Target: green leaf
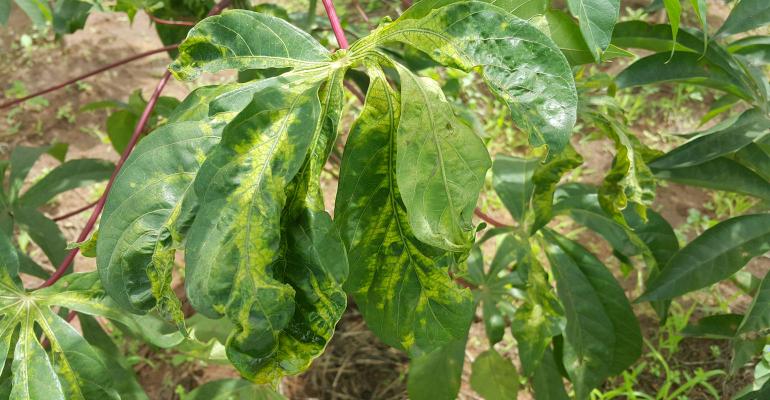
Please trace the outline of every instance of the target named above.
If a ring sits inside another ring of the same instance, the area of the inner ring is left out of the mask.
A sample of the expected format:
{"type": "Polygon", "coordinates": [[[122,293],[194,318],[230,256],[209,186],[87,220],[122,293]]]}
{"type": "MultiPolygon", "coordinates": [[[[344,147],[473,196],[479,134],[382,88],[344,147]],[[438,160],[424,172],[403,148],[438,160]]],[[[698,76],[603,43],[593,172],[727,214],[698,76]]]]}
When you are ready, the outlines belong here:
{"type": "Polygon", "coordinates": [[[454,340],[429,353],[413,359],[410,363],[407,382],[407,387],[409,398],[415,400],[455,400],[461,385],[463,368],[465,356],[466,338],[454,340]]]}
{"type": "Polygon", "coordinates": [[[674,81],[696,84],[720,90],[750,101],[752,97],[752,92],[748,90],[738,77],[733,74],[731,70],[727,70],[696,53],[676,51],[672,54],[658,53],[645,57],[633,63],[616,77],[616,82],[619,88],[625,88],[650,84],[674,81]]]}
{"type": "Polygon", "coordinates": [[[45,25],[52,20],[52,12],[48,2],[41,0],[14,0],[18,7],[22,9],[24,12],[36,26],[41,27],[45,25]]]}
{"type": "MultiPolygon", "coordinates": [[[[664,5],[671,29],[672,37],[673,42],[676,42],[678,32],[681,19],[681,5],[680,0],[663,0],[664,5]]],[[[672,54],[676,50],[676,46],[672,46],[672,54]]]]}
{"type": "Polygon", "coordinates": [[[669,169],[652,168],[656,177],[678,183],[745,194],[764,199],[770,199],[770,181],[764,179],[758,174],[735,161],[724,157],[720,157],[694,166],[669,169]]]}
{"type": "Polygon", "coordinates": [[[444,252],[420,242],[413,233],[397,186],[396,165],[400,102],[398,96],[389,86],[382,72],[373,72],[364,109],[351,130],[343,156],[337,198],[335,202],[335,221],[347,246],[351,269],[345,289],[353,296],[369,327],[387,344],[405,350],[415,356],[433,351],[452,341],[465,338],[473,314],[473,306],[470,291],[457,287],[439,261],[444,252]]]}
{"type": "Polygon", "coordinates": [[[192,80],[202,72],[216,72],[223,69],[253,69],[320,66],[331,60],[329,52],[308,34],[279,18],[246,10],[227,10],[220,15],[209,17],[196,24],[179,47],[179,55],[169,68],[179,80],[192,80]]]}
{"type": "Polygon", "coordinates": [[[661,271],[661,273],[647,285],[647,290],[638,301],[669,299],[710,285],[728,277],[739,270],[752,258],[770,251],[770,214],[755,214],[736,217],[724,221],[710,228],[678,252],[661,271]]]}
{"type": "Polygon", "coordinates": [[[528,267],[529,271],[527,278],[527,301],[515,310],[511,318],[511,331],[517,342],[519,355],[522,367],[522,375],[531,376],[537,369],[553,338],[559,335],[564,324],[563,311],[559,302],[553,292],[552,285],[549,281],[545,270],[536,258],[531,256],[532,252],[530,250],[530,256],[517,266],[517,269],[528,267]]]}
{"type": "Polygon", "coordinates": [[[564,359],[565,367],[575,387],[576,397],[580,399],[586,399],[591,390],[599,385],[611,374],[620,372],[641,354],[641,335],[639,325],[623,292],[610,272],[592,255],[574,243],[561,238],[546,230],[545,236],[550,242],[546,248],[546,252],[556,279],[557,289],[567,317],[567,324],[564,335],[565,342],[564,359]],[[623,322],[631,325],[622,326],[623,322]]]}
{"type": "MultiPolygon", "coordinates": [[[[595,61],[594,57],[580,31],[579,25],[570,15],[563,11],[554,9],[550,9],[545,14],[547,32],[549,37],[554,41],[572,66],[576,65],[589,64],[595,61]]],[[[633,54],[614,45],[610,44],[601,56],[603,61],[618,57],[633,57],[633,54]]]]}
{"type": "Polygon", "coordinates": [[[709,27],[708,22],[708,4],[707,0],[690,0],[690,3],[692,6],[699,23],[700,23],[703,34],[703,41],[706,42],[703,49],[704,55],[707,51],[708,43],[708,31],[709,27]]]}
{"type": "Polygon", "coordinates": [[[545,14],[549,4],[549,0],[492,0],[488,2],[497,6],[522,19],[526,20],[538,15],[545,14]]]}
{"type": "Polygon", "coordinates": [[[125,359],[120,350],[97,320],[92,316],[84,314],[78,314],[78,318],[83,336],[104,361],[111,376],[116,390],[120,396],[121,400],[148,400],[147,395],[139,383],[133,370],[125,359]]]}
{"type": "Polygon", "coordinates": [[[93,159],[76,159],[65,162],[54,169],[38,181],[21,196],[19,201],[26,207],[36,208],[42,206],[57,195],[66,191],[85,186],[108,179],[112,173],[115,167],[112,163],[103,160],[93,159]]]}
{"type": "Polygon", "coordinates": [[[491,163],[486,147],[472,129],[457,118],[437,83],[429,78],[418,77],[405,68],[397,65],[401,83],[401,113],[397,131],[396,175],[400,192],[414,235],[423,242],[436,247],[459,252],[470,248],[475,230],[472,223],[472,216],[485,175],[491,163]]]}
{"type": "Polygon", "coordinates": [[[54,6],[53,13],[53,26],[54,30],[58,35],[72,33],[84,27],[89,14],[94,4],[90,2],[78,0],[57,0],[54,6]]]}
{"type": "Polygon", "coordinates": [[[580,29],[595,60],[599,61],[601,53],[609,46],[612,36],[612,32],[619,15],[620,7],[620,0],[566,0],[570,11],[579,21],[580,29]]]}
{"type": "Polygon", "coordinates": [[[745,334],[749,332],[760,332],[770,328],[770,280],[766,274],[761,283],[745,316],[737,329],[737,334],[745,334]]]}
{"type": "Polygon", "coordinates": [[[7,25],[7,22],[10,14],[11,8],[11,0],[0,0],[0,25],[7,25]]]}
{"type": "MultiPolygon", "coordinates": [[[[192,305],[206,316],[217,318],[225,315],[236,325],[227,342],[227,356],[244,376],[259,383],[267,383],[288,374],[296,374],[307,368],[311,360],[322,352],[344,307],[344,303],[323,265],[312,265],[311,275],[296,276],[297,270],[317,261],[301,254],[300,240],[282,237],[282,214],[287,203],[286,189],[299,172],[319,130],[325,125],[318,93],[322,82],[339,71],[316,70],[284,75],[259,82],[253,89],[253,100],[223,130],[222,139],[205,160],[194,181],[194,191],[201,204],[187,237],[186,254],[186,290],[192,305]],[[299,323],[311,325],[313,331],[295,327],[299,323]],[[321,280],[315,287],[302,279],[321,280]],[[302,256],[294,261],[289,255],[299,251],[302,256]]],[[[307,229],[307,222],[301,222],[302,229],[307,229]]],[[[319,239],[310,234],[314,242],[319,239]]]]}
{"type": "Polygon", "coordinates": [[[177,122],[163,126],[139,143],[128,159],[114,183],[102,216],[97,247],[97,265],[105,289],[121,307],[135,313],[145,313],[157,305],[163,314],[179,323],[183,320],[179,301],[170,286],[176,250],[189,226],[195,201],[191,188],[193,180],[210,149],[218,144],[225,120],[211,120],[200,122],[177,122]]]}
{"type": "Polygon", "coordinates": [[[742,165],[751,169],[767,181],[770,182],[770,147],[753,143],[744,147],[734,154],[733,158],[742,165]]]}
{"type": "Polygon", "coordinates": [[[42,250],[53,265],[59,265],[67,255],[67,243],[57,224],[35,209],[24,207],[14,208],[13,212],[16,222],[23,230],[27,232],[32,239],[42,250]]]}
{"type": "Polygon", "coordinates": [[[751,63],[758,65],[766,64],[770,59],[770,37],[762,35],[760,36],[751,36],[739,39],[728,44],[728,49],[731,53],[741,55],[751,63]]]}
{"type": "Polygon", "coordinates": [[[123,152],[128,144],[133,133],[134,128],[137,124],[140,116],[130,110],[122,109],[114,112],[107,118],[106,125],[106,131],[112,145],[116,152],[121,153],[123,152]]]}
{"type": "Polygon", "coordinates": [[[112,388],[112,379],[102,358],[73,327],[52,311],[51,307],[62,306],[55,301],[57,296],[78,296],[89,302],[98,301],[104,292],[74,285],[67,287],[56,285],[43,290],[28,293],[13,284],[3,272],[0,281],[0,293],[3,299],[0,327],[0,337],[4,346],[15,342],[13,353],[11,399],[119,399],[118,393],[112,388]],[[38,327],[50,345],[50,354],[40,345],[38,327]]]}
{"type": "Polygon", "coordinates": [[[744,317],[743,315],[733,314],[718,314],[701,318],[694,324],[690,324],[680,331],[682,336],[689,337],[699,337],[715,339],[730,339],[734,337],[739,326],[744,317]]]}
{"type": "Polygon", "coordinates": [[[699,136],[680,146],[651,162],[650,166],[654,168],[667,169],[694,166],[709,161],[738,150],[767,135],[770,128],[770,122],[760,109],[752,109],[743,113],[731,126],[699,136]]]}
{"type": "Polygon", "coordinates": [[[534,190],[534,184],[532,180],[533,175],[541,161],[537,159],[526,159],[517,157],[503,156],[496,157],[492,168],[493,176],[493,185],[496,192],[502,201],[506,208],[517,221],[523,222],[525,214],[530,208],[530,204],[534,190]]]}
{"type": "Polygon", "coordinates": [[[644,245],[622,222],[612,218],[599,204],[598,195],[595,189],[586,185],[575,183],[570,183],[559,186],[555,191],[553,209],[555,213],[568,215],[576,222],[587,227],[602,236],[616,252],[626,257],[630,257],[644,252],[644,245]]]}
{"type": "Polygon", "coordinates": [[[36,147],[16,146],[11,153],[10,162],[9,198],[13,201],[17,199],[24,181],[35,163],[48,149],[47,147],[36,147]]]}
{"type": "Polygon", "coordinates": [[[532,379],[532,385],[534,389],[535,398],[538,400],[569,400],[569,397],[565,391],[560,373],[553,354],[549,349],[544,354],[541,362],[532,379]]]}
{"type": "Polygon", "coordinates": [[[221,379],[208,382],[196,388],[189,393],[181,397],[182,400],[280,400],[285,398],[267,387],[256,385],[248,381],[240,379],[221,379]]]}
{"type": "Polygon", "coordinates": [[[504,358],[493,349],[490,349],[480,354],[474,361],[472,365],[472,373],[470,379],[471,387],[486,400],[504,400],[517,398],[519,387],[517,368],[508,360],[504,358]]]}
{"type": "Polygon", "coordinates": [[[539,167],[535,172],[532,179],[535,185],[535,190],[532,203],[535,211],[535,220],[533,224],[529,229],[532,234],[547,224],[553,216],[554,193],[559,182],[564,174],[581,165],[583,161],[582,157],[570,145],[562,153],[539,167]]]}
{"type": "Polygon", "coordinates": [[[747,31],[770,23],[770,3],[763,0],[740,0],[734,7],[726,20],[717,33],[717,35],[731,35],[747,31]]]}
{"type": "Polygon", "coordinates": [[[447,5],[432,5],[424,1],[403,14],[398,20],[375,31],[367,38],[353,44],[350,51],[354,54],[364,53],[381,44],[394,41],[403,42],[423,52],[441,64],[471,71],[478,67],[484,80],[497,95],[508,104],[514,120],[521,129],[530,135],[530,143],[534,146],[547,144],[554,153],[558,153],[566,146],[576,119],[577,98],[572,74],[568,63],[555,44],[534,26],[509,14],[495,6],[479,2],[457,2],[447,5]]]}
{"type": "Polygon", "coordinates": [[[4,233],[0,231],[0,270],[3,270],[10,277],[14,279],[19,275],[20,264],[16,249],[14,248],[10,238],[4,233]]]}

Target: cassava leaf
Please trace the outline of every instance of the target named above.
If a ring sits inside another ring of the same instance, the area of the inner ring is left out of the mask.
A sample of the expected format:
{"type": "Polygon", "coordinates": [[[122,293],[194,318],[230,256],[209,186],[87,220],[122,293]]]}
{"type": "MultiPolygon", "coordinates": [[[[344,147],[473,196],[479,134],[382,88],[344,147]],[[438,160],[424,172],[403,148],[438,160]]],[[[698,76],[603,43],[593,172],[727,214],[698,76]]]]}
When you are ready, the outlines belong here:
{"type": "Polygon", "coordinates": [[[506,208],[517,221],[523,222],[525,214],[529,209],[531,200],[534,190],[534,183],[532,179],[535,171],[539,165],[540,159],[528,159],[516,157],[502,156],[496,157],[492,168],[493,174],[493,184],[496,192],[502,201],[506,208]]]}
{"type": "Polygon", "coordinates": [[[565,331],[565,366],[575,386],[576,398],[587,398],[590,391],[597,386],[609,375],[619,373],[638,358],[641,354],[641,335],[638,323],[625,296],[624,292],[612,275],[600,261],[579,245],[550,231],[544,232],[550,243],[545,249],[556,278],[559,296],[564,306],[567,323],[565,331]]]}
{"type": "Polygon", "coordinates": [[[557,154],[567,145],[576,117],[577,98],[570,66],[555,44],[535,27],[495,6],[479,2],[452,2],[423,0],[393,23],[385,25],[360,41],[351,46],[351,53],[364,53],[382,44],[395,41],[402,42],[420,50],[441,64],[456,67],[468,71],[480,66],[482,77],[497,95],[508,104],[515,122],[529,135],[532,146],[546,145],[557,154]]]}
{"type": "Polygon", "coordinates": [[[620,7],[620,0],[568,0],[567,3],[570,11],[579,21],[581,31],[595,60],[598,61],[601,54],[610,44],[614,27],[619,15],[620,7]]]}
{"type": "MultiPolygon", "coordinates": [[[[82,297],[88,301],[99,302],[105,293],[91,286],[87,288],[76,285],[69,286],[60,284],[41,290],[29,293],[14,284],[3,270],[0,279],[0,293],[3,299],[0,326],[0,339],[3,347],[11,345],[13,381],[9,399],[120,399],[119,395],[112,387],[112,378],[101,355],[91,347],[73,327],[50,309],[60,305],[55,298],[69,295],[82,297]],[[38,338],[38,328],[47,339],[51,350],[44,349],[38,338]]],[[[74,274],[80,276],[93,274],[74,274]]],[[[90,282],[99,282],[92,278],[90,282]]],[[[65,278],[68,283],[73,281],[65,278]]]]}
{"type": "Polygon", "coordinates": [[[763,0],[740,0],[735,5],[728,17],[717,33],[717,35],[730,35],[747,31],[770,23],[770,3],[763,0]]]}
{"type": "Polygon", "coordinates": [[[452,251],[467,251],[471,245],[471,237],[474,231],[471,219],[486,172],[492,164],[483,141],[470,128],[456,117],[437,83],[429,78],[418,77],[405,68],[397,65],[401,83],[401,113],[397,131],[396,175],[400,193],[408,215],[411,228],[418,239],[430,245],[452,251]]]}
{"type": "Polygon", "coordinates": [[[14,0],[15,2],[24,12],[36,26],[41,27],[52,20],[52,12],[49,4],[47,1],[39,0],[14,0]]]}
{"type": "Polygon", "coordinates": [[[503,357],[492,348],[480,354],[473,362],[470,380],[471,387],[478,393],[482,395],[486,400],[503,400],[517,398],[519,389],[518,374],[516,367],[508,360],[503,357]]]}
{"type": "Polygon", "coordinates": [[[108,179],[114,169],[114,165],[107,161],[95,159],[76,159],[65,162],[54,169],[28,189],[20,198],[20,203],[27,207],[35,208],[40,207],[60,193],[97,182],[103,181],[108,179]]]}
{"type": "MultiPolygon", "coordinates": [[[[185,286],[192,305],[205,315],[215,318],[225,315],[236,325],[227,342],[227,355],[243,375],[257,382],[268,383],[284,375],[300,373],[322,351],[341,313],[336,284],[313,254],[300,255],[290,263],[287,253],[298,251],[290,238],[283,237],[282,214],[287,203],[286,189],[302,167],[315,137],[313,133],[323,125],[322,105],[319,100],[319,87],[334,71],[324,70],[288,74],[262,81],[252,88],[253,100],[224,128],[221,141],[205,160],[194,181],[194,191],[201,204],[187,237],[186,256],[187,268],[185,286]],[[313,278],[323,279],[316,288],[302,280],[312,278],[307,275],[297,278],[295,269],[314,262],[313,278]],[[319,320],[307,313],[305,307],[325,307],[328,301],[333,309],[318,311],[319,320]],[[310,324],[314,334],[310,335],[303,329],[293,329],[299,323],[310,324]]],[[[323,239],[300,230],[314,242],[323,239]]]]}
{"type": "Polygon", "coordinates": [[[145,313],[157,305],[164,314],[181,324],[182,318],[179,301],[170,287],[176,247],[180,244],[189,225],[195,201],[191,188],[193,180],[208,152],[219,141],[223,125],[227,121],[214,119],[209,121],[171,123],[157,130],[138,145],[126,162],[115,182],[104,210],[97,243],[97,264],[105,289],[121,306],[134,313],[145,313]]]}
{"type": "Polygon", "coordinates": [[[655,177],[684,184],[740,193],[749,195],[764,199],[770,199],[770,182],[763,178],[755,172],[737,162],[725,157],[720,157],[694,166],[668,169],[652,167],[655,177]]]}
{"type": "Polygon", "coordinates": [[[320,66],[331,60],[329,52],[308,34],[283,20],[269,15],[245,10],[228,10],[219,15],[206,18],[193,28],[179,47],[179,55],[169,68],[178,79],[189,80],[193,79],[203,72],[214,72],[224,69],[253,69],[320,66]]]}
{"type": "Polygon", "coordinates": [[[466,338],[460,338],[452,341],[429,353],[413,359],[410,364],[407,383],[409,398],[415,400],[449,400],[456,399],[462,382],[463,367],[465,358],[466,338]]]}
{"type": "Polygon", "coordinates": [[[656,159],[649,164],[654,168],[667,169],[694,166],[736,151],[765,136],[770,132],[770,121],[760,109],[752,109],[745,112],[731,125],[723,129],[699,136],[656,159]]]}
{"type": "Polygon", "coordinates": [[[745,334],[751,332],[762,332],[770,327],[770,280],[766,274],[755,294],[752,302],[748,310],[737,328],[736,334],[745,334]]]}
{"type": "Polygon", "coordinates": [[[543,164],[536,170],[532,178],[535,185],[532,204],[535,211],[535,220],[533,224],[530,228],[530,232],[533,233],[547,224],[553,216],[554,193],[559,182],[564,174],[581,165],[583,161],[582,157],[570,145],[563,152],[554,158],[543,164]]]}
{"type": "Polygon", "coordinates": [[[417,240],[408,221],[407,212],[402,202],[396,177],[398,132],[401,102],[397,94],[389,87],[383,73],[373,73],[364,109],[352,129],[343,156],[339,187],[335,204],[335,220],[347,245],[351,267],[350,276],[346,284],[347,291],[352,294],[368,325],[385,343],[408,351],[413,356],[429,353],[454,340],[465,339],[472,315],[472,300],[469,290],[458,288],[438,260],[444,253],[417,240]]]}
{"type": "Polygon", "coordinates": [[[696,84],[717,89],[747,100],[752,100],[752,92],[747,89],[737,76],[717,65],[710,62],[709,58],[702,58],[700,54],[680,51],[676,51],[672,54],[658,53],[645,57],[635,62],[618,75],[616,79],[619,88],[623,88],[672,81],[678,81],[696,84]]]}
{"type": "Polygon", "coordinates": [[[735,217],[724,221],[710,228],[674,255],[656,278],[650,281],[645,292],[638,301],[669,299],[710,285],[728,277],[739,270],[752,258],[770,251],[770,214],[754,214],[735,217]]]}
{"type": "Polygon", "coordinates": [[[653,203],[655,195],[655,182],[652,172],[646,163],[640,150],[643,145],[619,123],[598,116],[594,119],[615,143],[616,152],[611,168],[607,173],[602,184],[599,189],[599,201],[603,208],[613,217],[622,220],[621,211],[625,209],[630,201],[640,210],[643,217],[645,208],[653,203]]]}

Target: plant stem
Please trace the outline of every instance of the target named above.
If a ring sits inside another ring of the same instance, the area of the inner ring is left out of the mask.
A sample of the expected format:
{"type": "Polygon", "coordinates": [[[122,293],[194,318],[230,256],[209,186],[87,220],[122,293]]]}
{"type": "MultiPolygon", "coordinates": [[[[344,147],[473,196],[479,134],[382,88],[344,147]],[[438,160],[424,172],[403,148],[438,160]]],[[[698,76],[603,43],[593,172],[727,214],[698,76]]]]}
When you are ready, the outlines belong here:
{"type": "MultiPolygon", "coordinates": [[[[134,130],[130,140],[123,152],[108,182],[104,192],[96,204],[89,219],[76,241],[81,242],[85,241],[93,229],[103,209],[110,191],[119,172],[141,136],[152,112],[159,98],[162,91],[171,77],[171,73],[167,70],[164,74],[147,104],[134,130]]],[[[64,275],[78,253],[80,248],[73,248],[57,269],[39,288],[47,287],[55,283],[64,275]]]]}
{"type": "Polygon", "coordinates": [[[484,221],[491,225],[495,227],[509,227],[510,225],[504,223],[482,212],[479,208],[475,208],[474,213],[477,216],[484,221]]]}
{"type": "Polygon", "coordinates": [[[177,48],[177,44],[156,49],[141,53],[135,55],[115,62],[67,81],[48,88],[29,95],[0,104],[0,109],[8,108],[35,97],[57,90],[79,81],[100,73],[145,57],[177,48]]]}
{"type": "Polygon", "coordinates": [[[332,0],[322,0],[324,7],[330,22],[338,44],[341,49],[347,49],[349,45],[343,29],[342,27],[334,6],[332,0]]]}
{"type": "Polygon", "coordinates": [[[194,26],[197,22],[189,21],[183,21],[171,20],[163,19],[156,17],[150,13],[147,13],[148,17],[157,24],[165,25],[184,26],[194,26]]]}
{"type": "Polygon", "coordinates": [[[53,221],[60,221],[71,217],[81,213],[95,206],[98,202],[98,200],[94,202],[93,202],[75,210],[69,212],[65,214],[52,218],[53,221]]]}
{"type": "Polygon", "coordinates": [[[209,12],[206,16],[211,16],[219,14],[226,8],[231,4],[231,0],[222,0],[216,4],[209,12]]]}
{"type": "Polygon", "coordinates": [[[317,0],[309,0],[308,10],[307,13],[306,18],[304,22],[304,26],[305,30],[308,30],[312,25],[313,21],[315,18],[316,14],[315,14],[317,6],[317,0]]]}

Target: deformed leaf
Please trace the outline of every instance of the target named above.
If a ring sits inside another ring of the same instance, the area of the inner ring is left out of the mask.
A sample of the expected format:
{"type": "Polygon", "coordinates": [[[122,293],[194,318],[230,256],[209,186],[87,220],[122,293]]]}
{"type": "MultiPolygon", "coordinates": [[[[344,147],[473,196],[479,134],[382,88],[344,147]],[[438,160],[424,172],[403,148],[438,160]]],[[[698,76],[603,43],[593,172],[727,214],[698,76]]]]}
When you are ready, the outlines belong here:
{"type": "Polygon", "coordinates": [[[169,68],[178,79],[189,80],[193,79],[203,72],[214,72],[224,69],[253,69],[318,66],[331,60],[329,52],[308,34],[283,20],[266,14],[245,10],[228,10],[219,15],[209,17],[196,24],[179,48],[179,55],[169,68]]]}
{"type": "Polygon", "coordinates": [[[433,351],[454,340],[465,339],[472,315],[472,299],[469,291],[458,287],[437,260],[444,252],[420,242],[413,233],[400,194],[396,176],[397,158],[397,140],[401,102],[380,71],[370,84],[364,109],[352,128],[343,157],[339,187],[335,204],[335,220],[347,245],[351,269],[346,288],[353,296],[368,325],[386,344],[406,350],[415,356],[433,351]]]}
{"type": "Polygon", "coordinates": [[[472,216],[485,175],[491,164],[485,145],[473,130],[456,117],[437,83],[429,78],[418,77],[405,68],[397,65],[401,83],[401,114],[398,123],[396,173],[400,193],[407,211],[411,228],[418,239],[430,245],[452,251],[464,251],[470,248],[473,233],[472,216]]]}
{"type": "Polygon", "coordinates": [[[554,153],[558,153],[566,146],[576,119],[577,96],[571,71],[568,63],[555,44],[535,27],[495,6],[479,2],[423,1],[403,14],[398,20],[375,31],[369,37],[351,45],[351,52],[364,52],[382,43],[397,41],[405,43],[422,51],[441,64],[460,68],[467,71],[479,68],[482,76],[489,86],[508,104],[515,122],[529,135],[532,146],[547,144],[554,153]]]}
{"type": "MultiPolygon", "coordinates": [[[[252,90],[253,100],[224,128],[221,141],[207,157],[194,181],[194,191],[201,204],[187,236],[186,255],[187,268],[185,286],[192,305],[200,312],[214,318],[226,315],[235,326],[226,344],[228,357],[245,377],[261,383],[271,382],[284,375],[300,373],[322,351],[344,307],[344,296],[339,300],[339,290],[334,290],[335,282],[313,254],[289,256],[293,252],[304,249],[283,236],[282,215],[288,199],[286,192],[292,179],[299,173],[314,141],[316,131],[324,118],[319,98],[319,88],[328,75],[321,71],[288,74],[261,81],[252,90]],[[297,277],[295,270],[309,264],[318,269],[297,277]],[[304,307],[324,307],[310,315],[304,307]]],[[[309,234],[313,243],[321,239],[309,234]]]]}

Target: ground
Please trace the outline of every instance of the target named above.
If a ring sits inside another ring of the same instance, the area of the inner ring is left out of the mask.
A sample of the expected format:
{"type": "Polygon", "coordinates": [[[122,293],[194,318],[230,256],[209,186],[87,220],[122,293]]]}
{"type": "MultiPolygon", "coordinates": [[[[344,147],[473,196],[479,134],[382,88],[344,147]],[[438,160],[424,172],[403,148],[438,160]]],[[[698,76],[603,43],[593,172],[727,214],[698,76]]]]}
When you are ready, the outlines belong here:
{"type": "MultiPolygon", "coordinates": [[[[15,90],[35,91],[127,56],[162,46],[146,16],[139,12],[132,24],[124,14],[96,14],[91,16],[85,29],[58,41],[35,33],[18,9],[13,8],[8,28],[0,29],[0,94],[15,90]]],[[[26,106],[19,111],[0,110],[0,158],[5,158],[15,144],[40,145],[56,142],[70,143],[69,159],[88,157],[117,160],[118,154],[103,140],[106,112],[79,112],[80,108],[93,101],[109,99],[125,100],[133,90],[140,89],[148,98],[170,59],[163,53],[122,66],[45,96],[48,106],[26,106]]],[[[342,320],[328,349],[304,375],[284,380],[281,389],[289,398],[350,399],[401,399],[406,397],[407,358],[400,352],[384,345],[369,331],[355,307],[351,307],[342,320]]],[[[136,363],[137,374],[152,399],[173,399],[180,388],[187,390],[212,379],[238,376],[231,367],[220,365],[204,365],[176,355],[141,347],[131,350],[143,362],[136,363]]],[[[716,201],[714,193],[667,183],[659,188],[654,207],[685,237],[692,237],[705,217],[715,219],[720,215],[705,206],[716,201]]],[[[673,87],[665,87],[645,100],[655,103],[662,99],[682,98],[679,107],[695,110],[690,118],[660,119],[658,114],[639,117],[631,128],[653,146],[666,147],[666,133],[688,131],[697,127],[697,114],[705,111],[706,104],[675,91],[673,87]]],[[[675,346],[676,352],[664,354],[671,369],[692,374],[697,370],[727,370],[729,347],[726,341],[685,338],[675,346]]],[[[597,183],[610,166],[613,149],[608,141],[585,141],[575,138],[575,145],[582,154],[588,155],[583,178],[597,183]]],[[[51,216],[60,215],[95,200],[103,186],[83,190],[76,190],[61,196],[44,210],[51,216]]],[[[482,324],[478,322],[473,326],[466,355],[466,368],[460,398],[479,399],[468,385],[470,361],[487,348],[482,324]]],[[[719,375],[708,381],[726,397],[751,381],[751,369],[745,368],[733,376],[719,375]]],[[[668,332],[658,333],[657,320],[646,306],[636,306],[648,343],[669,343],[674,340],[668,332]]],[[[664,374],[656,374],[654,368],[647,368],[638,376],[636,389],[656,393],[666,381],[664,374]]],[[[735,288],[727,282],[712,289],[731,301],[727,306],[734,312],[743,312],[749,303],[745,296],[734,296],[735,288]]],[[[60,222],[68,239],[73,241],[88,217],[88,212],[60,222]]],[[[172,81],[164,94],[181,98],[200,82],[188,85],[172,81]]],[[[602,241],[589,234],[582,234],[581,241],[601,250],[606,260],[611,254],[602,241]]],[[[724,308],[726,304],[701,304],[695,314],[686,316],[680,324],[695,320],[706,311],[724,308]]],[[[329,174],[324,182],[327,208],[332,209],[336,183],[329,174]]],[[[34,167],[31,177],[42,173],[56,164],[54,158],[44,158],[34,167]]],[[[770,268],[770,261],[761,258],[747,268],[758,276],[770,268]]],[[[94,269],[94,260],[78,256],[75,269],[83,271],[94,269]]],[[[718,24],[728,9],[721,5],[712,7],[712,24],[718,24]]],[[[515,358],[513,339],[508,335],[500,348],[515,358]]],[[[689,298],[681,304],[682,309],[713,297],[703,295],[689,298]]],[[[697,388],[688,395],[690,399],[713,398],[707,391],[697,388]]],[[[632,278],[622,279],[631,296],[636,284],[632,278]]],[[[492,209],[489,213],[504,222],[508,217],[504,212],[492,209]]],[[[649,353],[640,362],[655,364],[655,358],[649,353]]],[[[605,390],[622,382],[619,378],[607,384],[605,390]]],[[[219,80],[233,77],[226,74],[207,79],[219,80]]],[[[350,97],[348,107],[356,107],[356,100],[350,97]]],[[[527,400],[531,396],[524,391],[519,398],[527,400]]],[[[666,113],[647,106],[646,111],[666,113]]],[[[504,142],[499,151],[510,150],[504,142]]]]}

